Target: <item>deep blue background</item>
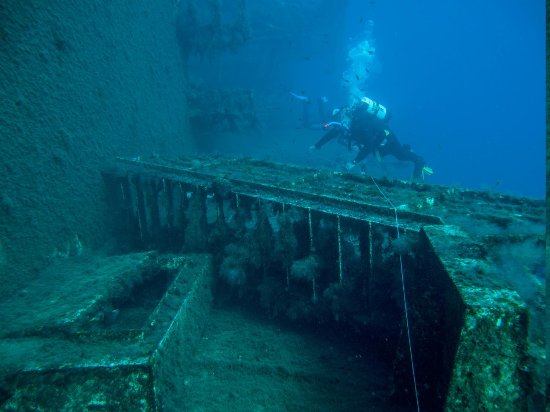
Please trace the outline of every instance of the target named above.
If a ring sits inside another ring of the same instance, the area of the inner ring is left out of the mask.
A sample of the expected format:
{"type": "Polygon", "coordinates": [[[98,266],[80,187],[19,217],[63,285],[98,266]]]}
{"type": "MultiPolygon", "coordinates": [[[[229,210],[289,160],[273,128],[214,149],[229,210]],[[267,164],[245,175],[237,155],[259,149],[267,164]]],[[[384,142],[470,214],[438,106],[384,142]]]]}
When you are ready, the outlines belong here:
{"type": "MultiPolygon", "coordinates": [[[[376,63],[366,84],[365,93],[391,109],[393,113],[391,125],[399,139],[425,158],[435,172],[427,182],[495,191],[543,199],[545,191],[545,3],[541,0],[446,0],[399,1],[395,0],[308,0],[282,3],[257,1],[248,2],[252,35],[249,42],[238,51],[191,62],[189,71],[210,87],[254,89],[258,114],[265,132],[262,139],[238,141],[223,140],[218,148],[242,152],[244,146],[249,154],[312,164],[324,155],[325,166],[341,168],[352,154],[340,154],[338,160],[330,147],[312,155],[306,150],[320,135],[297,130],[302,111],[300,103],[289,95],[290,90],[314,98],[326,95],[333,107],[348,103],[348,93],[342,86],[342,74],[348,65],[347,52],[363,37],[368,20],[373,20],[376,63]]],[[[311,104],[311,118],[318,110],[311,104]]]]}
{"type": "Polygon", "coordinates": [[[487,188],[510,193],[542,198],[545,191],[545,3],[541,0],[522,1],[518,0],[450,1],[431,0],[421,1],[379,1],[371,2],[355,0],[350,2],[348,10],[348,32],[351,37],[360,31],[361,17],[375,20],[376,55],[383,69],[369,78],[367,91],[393,109],[392,125],[402,141],[409,141],[415,150],[424,155],[436,172],[432,182],[487,188]]]}

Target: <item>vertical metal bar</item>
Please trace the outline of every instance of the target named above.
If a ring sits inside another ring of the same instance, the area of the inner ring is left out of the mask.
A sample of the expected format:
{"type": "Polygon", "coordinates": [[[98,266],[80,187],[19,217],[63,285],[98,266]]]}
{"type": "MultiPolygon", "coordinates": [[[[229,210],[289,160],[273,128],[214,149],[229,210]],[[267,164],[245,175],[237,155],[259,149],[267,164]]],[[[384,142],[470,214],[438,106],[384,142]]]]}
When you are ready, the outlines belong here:
{"type": "MultiPolygon", "coordinates": [[[[311,255],[314,251],[313,235],[312,218],[311,208],[308,208],[308,219],[309,231],[310,249],[310,253],[311,255]]],[[[315,274],[313,274],[312,279],[312,299],[313,303],[317,303],[316,283],[315,274]]]]}
{"type": "Polygon", "coordinates": [[[374,284],[373,273],[373,240],[372,227],[372,223],[373,222],[369,221],[368,239],[369,255],[368,278],[368,292],[369,310],[372,310],[372,292],[374,284]]]}
{"type": "Polygon", "coordinates": [[[313,236],[312,219],[311,208],[308,208],[308,216],[309,234],[310,248],[310,252],[311,254],[314,250],[313,241],[313,236]]]}
{"type": "Polygon", "coordinates": [[[341,286],[343,283],[343,270],[342,255],[342,251],[341,230],[341,226],[340,217],[341,216],[337,215],[337,228],[338,250],[338,254],[339,276],[339,282],[341,286]]]}

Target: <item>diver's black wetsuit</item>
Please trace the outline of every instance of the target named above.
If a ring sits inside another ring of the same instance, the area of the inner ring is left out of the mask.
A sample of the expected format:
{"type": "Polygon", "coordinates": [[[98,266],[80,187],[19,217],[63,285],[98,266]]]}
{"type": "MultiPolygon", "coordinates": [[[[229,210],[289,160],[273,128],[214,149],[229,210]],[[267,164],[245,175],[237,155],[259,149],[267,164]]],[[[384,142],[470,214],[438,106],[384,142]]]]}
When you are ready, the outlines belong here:
{"type": "Polygon", "coordinates": [[[353,145],[359,146],[359,151],[353,162],[355,165],[363,160],[371,153],[377,153],[383,157],[388,155],[392,155],[402,161],[410,161],[414,163],[414,177],[417,178],[421,176],[425,162],[423,158],[412,151],[409,145],[402,145],[388,126],[386,121],[382,121],[372,114],[367,112],[365,105],[360,102],[348,108],[342,109],[349,120],[349,129],[340,123],[334,123],[331,128],[314,146],[316,149],[320,149],[324,144],[336,138],[347,141],[349,149],[353,145]]]}

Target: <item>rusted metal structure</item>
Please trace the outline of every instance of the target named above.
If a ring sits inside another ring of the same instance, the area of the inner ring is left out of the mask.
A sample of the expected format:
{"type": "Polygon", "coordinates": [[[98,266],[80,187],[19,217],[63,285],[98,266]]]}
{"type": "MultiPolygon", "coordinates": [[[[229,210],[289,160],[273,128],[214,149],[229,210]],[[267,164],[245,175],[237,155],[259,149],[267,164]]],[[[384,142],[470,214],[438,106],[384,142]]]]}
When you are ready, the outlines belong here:
{"type": "MultiPolygon", "coordinates": [[[[241,158],[196,157],[176,160],[120,158],[118,169],[104,172],[107,197],[113,217],[113,231],[121,250],[139,254],[139,259],[156,259],[154,274],[164,278],[157,302],[147,304],[151,309],[133,331],[118,330],[125,302],[145,288],[128,283],[128,275],[110,278],[104,274],[116,268],[104,263],[91,276],[103,293],[91,293],[94,297],[73,306],[71,320],[24,327],[16,320],[0,345],[7,354],[22,340],[39,348],[52,343],[51,331],[58,345],[73,345],[75,339],[86,348],[79,357],[60,364],[38,357],[34,363],[15,366],[9,378],[13,393],[3,408],[9,410],[24,405],[44,406],[59,377],[78,389],[81,404],[112,406],[123,394],[139,400],[141,410],[164,410],[185,401],[185,394],[164,390],[185,377],[187,362],[172,362],[191,347],[209,310],[212,278],[247,297],[268,314],[306,322],[340,322],[355,330],[377,331],[386,341],[393,365],[393,401],[403,405],[414,403],[403,317],[398,266],[402,263],[411,323],[411,337],[422,406],[431,410],[462,410],[481,406],[506,410],[526,410],[532,391],[526,370],[530,367],[527,306],[517,293],[501,281],[497,250],[506,244],[512,249],[526,241],[540,246],[544,216],[542,202],[480,192],[386,180],[376,181],[360,176],[241,158]],[[115,375],[117,382],[127,382],[111,392],[99,383],[115,375]],[[97,345],[116,350],[120,356],[101,352],[97,345]],[[171,257],[142,255],[151,249],[171,257]]],[[[143,285],[152,271],[133,269],[136,284],[143,285]]],[[[68,405],[77,400],[57,394],[58,405],[68,405]]]]}

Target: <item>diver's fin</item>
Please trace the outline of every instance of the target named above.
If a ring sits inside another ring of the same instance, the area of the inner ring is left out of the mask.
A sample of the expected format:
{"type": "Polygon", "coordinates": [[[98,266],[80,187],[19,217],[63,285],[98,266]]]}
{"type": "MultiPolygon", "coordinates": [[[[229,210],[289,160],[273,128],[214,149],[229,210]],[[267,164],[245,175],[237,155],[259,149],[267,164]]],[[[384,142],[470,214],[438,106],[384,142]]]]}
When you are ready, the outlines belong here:
{"type": "Polygon", "coordinates": [[[290,92],[290,93],[293,97],[297,99],[305,102],[309,102],[309,98],[306,96],[295,94],[297,93],[290,92]]]}
{"type": "Polygon", "coordinates": [[[432,168],[427,166],[424,166],[422,169],[422,179],[424,179],[426,175],[433,175],[433,173],[434,173],[432,168]]]}

